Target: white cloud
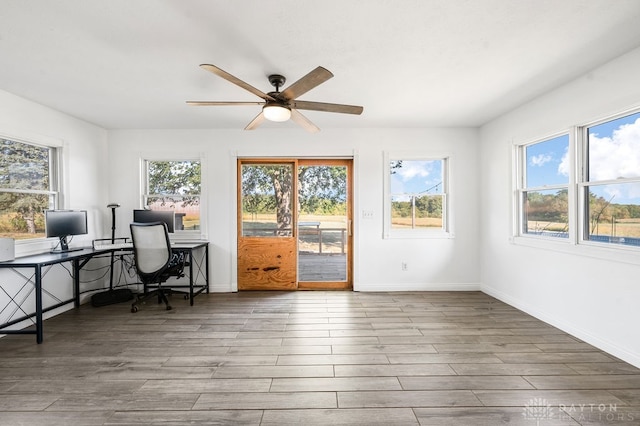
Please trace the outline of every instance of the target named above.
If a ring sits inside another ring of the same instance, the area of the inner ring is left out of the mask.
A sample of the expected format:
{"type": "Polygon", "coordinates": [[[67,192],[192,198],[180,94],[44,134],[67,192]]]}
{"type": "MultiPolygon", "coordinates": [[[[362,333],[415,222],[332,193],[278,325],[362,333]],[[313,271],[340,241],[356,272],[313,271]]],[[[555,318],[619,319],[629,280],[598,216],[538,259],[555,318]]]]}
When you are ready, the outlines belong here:
{"type": "Polygon", "coordinates": [[[428,177],[430,173],[429,169],[428,171],[429,162],[421,161],[404,161],[402,168],[399,169],[397,173],[401,176],[403,181],[408,181],[416,177],[428,177]]]}
{"type": "Polygon", "coordinates": [[[542,166],[553,159],[552,155],[548,154],[540,154],[536,156],[533,156],[530,158],[532,167],[533,166],[538,166],[538,167],[542,166]]]}
{"type": "Polygon", "coordinates": [[[611,137],[607,136],[601,138],[596,134],[589,134],[590,180],[614,180],[620,177],[635,177],[640,176],[640,118],[633,123],[623,125],[619,128],[613,131],[611,137]]]}
{"type": "Polygon", "coordinates": [[[568,147],[567,147],[558,166],[558,174],[562,175],[563,176],[569,176],[570,171],[570,167],[568,151],[568,147]]]}

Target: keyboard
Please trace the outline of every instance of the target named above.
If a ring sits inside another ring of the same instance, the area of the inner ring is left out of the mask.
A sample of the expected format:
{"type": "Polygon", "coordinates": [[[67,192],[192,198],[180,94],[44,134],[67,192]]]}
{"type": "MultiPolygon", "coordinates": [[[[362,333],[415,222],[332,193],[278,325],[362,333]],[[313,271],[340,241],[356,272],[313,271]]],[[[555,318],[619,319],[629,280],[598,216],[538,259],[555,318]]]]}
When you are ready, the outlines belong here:
{"type": "Polygon", "coordinates": [[[95,245],[95,249],[98,250],[111,250],[132,249],[133,247],[133,243],[129,242],[123,242],[121,243],[111,243],[99,244],[95,245]]]}

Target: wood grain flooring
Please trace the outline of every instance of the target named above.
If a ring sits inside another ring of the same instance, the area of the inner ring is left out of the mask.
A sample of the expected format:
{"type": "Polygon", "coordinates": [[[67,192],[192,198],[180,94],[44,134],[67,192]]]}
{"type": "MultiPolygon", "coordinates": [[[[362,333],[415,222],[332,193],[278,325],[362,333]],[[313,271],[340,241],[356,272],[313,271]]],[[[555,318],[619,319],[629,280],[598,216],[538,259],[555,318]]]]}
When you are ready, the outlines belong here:
{"type": "Polygon", "coordinates": [[[0,425],[476,425],[640,425],[640,370],[569,335],[480,292],[420,292],[390,293],[320,292],[250,292],[198,295],[194,306],[174,295],[171,312],[158,305],[145,305],[133,315],[127,303],[95,308],[87,304],[45,321],[43,345],[36,345],[34,335],[11,335],[0,339],[0,425]]]}

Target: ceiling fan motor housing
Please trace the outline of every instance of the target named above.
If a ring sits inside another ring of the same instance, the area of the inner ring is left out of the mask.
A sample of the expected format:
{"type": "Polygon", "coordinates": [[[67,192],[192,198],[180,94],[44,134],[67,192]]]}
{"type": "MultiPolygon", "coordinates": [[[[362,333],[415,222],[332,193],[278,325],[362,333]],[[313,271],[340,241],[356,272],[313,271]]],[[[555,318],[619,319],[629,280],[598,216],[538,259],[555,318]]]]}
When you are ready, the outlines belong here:
{"type": "Polygon", "coordinates": [[[279,92],[280,87],[284,86],[286,79],[284,76],[277,74],[273,74],[268,76],[269,81],[273,87],[274,86],[276,88],[276,92],[279,92]]]}

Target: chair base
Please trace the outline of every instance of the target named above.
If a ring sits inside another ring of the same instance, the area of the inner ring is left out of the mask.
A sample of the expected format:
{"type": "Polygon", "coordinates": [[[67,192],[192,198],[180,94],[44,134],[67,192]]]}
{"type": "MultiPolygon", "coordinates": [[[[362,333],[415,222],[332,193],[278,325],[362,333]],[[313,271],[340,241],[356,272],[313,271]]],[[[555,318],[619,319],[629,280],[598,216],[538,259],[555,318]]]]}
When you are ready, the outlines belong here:
{"type": "Polygon", "coordinates": [[[135,300],[131,306],[131,312],[134,313],[139,310],[138,304],[144,304],[148,300],[152,298],[156,298],[158,304],[164,303],[167,311],[173,309],[168,300],[167,296],[170,296],[175,293],[179,293],[184,295],[185,300],[189,300],[189,294],[187,293],[173,290],[170,288],[165,288],[157,287],[149,291],[143,293],[139,293],[135,296],[135,300]]]}

